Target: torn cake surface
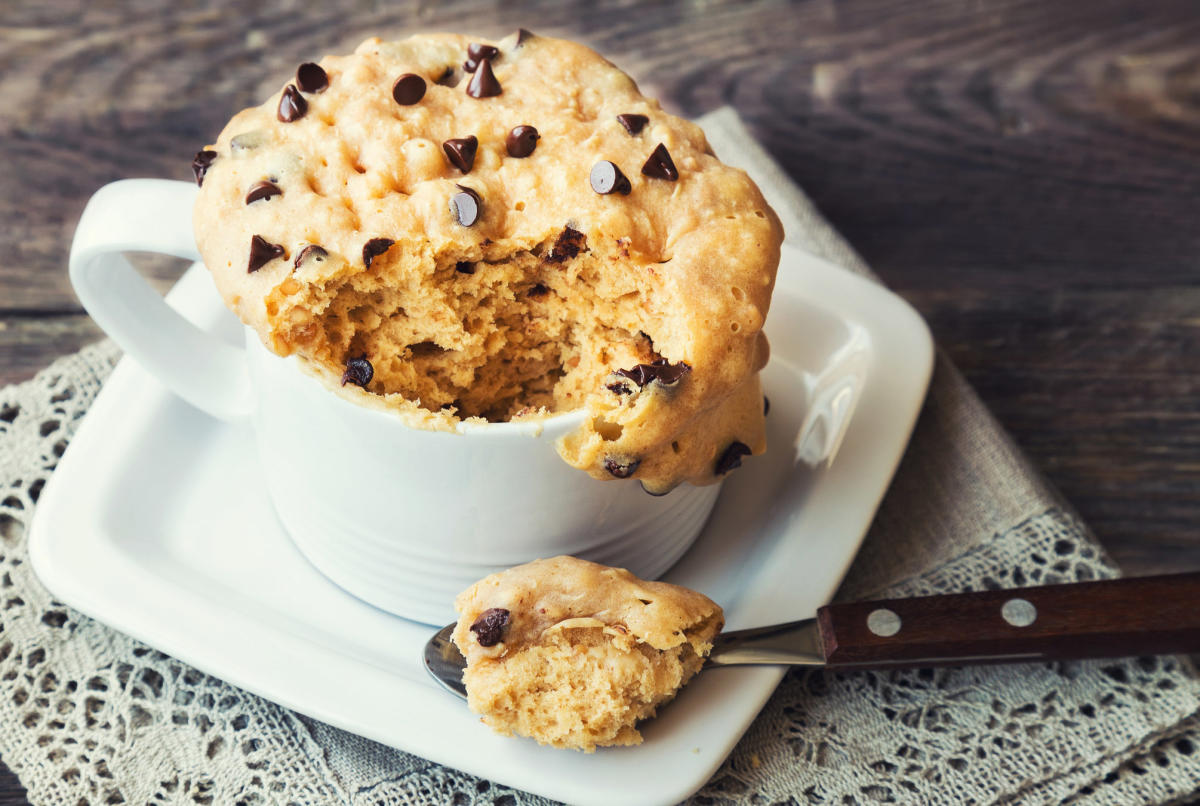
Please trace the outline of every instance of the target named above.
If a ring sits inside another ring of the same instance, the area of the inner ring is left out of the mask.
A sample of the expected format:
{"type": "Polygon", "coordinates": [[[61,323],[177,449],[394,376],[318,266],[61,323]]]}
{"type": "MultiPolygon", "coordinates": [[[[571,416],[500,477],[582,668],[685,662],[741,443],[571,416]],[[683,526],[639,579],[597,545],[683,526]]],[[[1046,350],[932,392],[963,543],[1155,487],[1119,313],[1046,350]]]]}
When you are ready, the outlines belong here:
{"type": "Polygon", "coordinates": [[[655,493],[685,481],[704,485],[724,476],[729,450],[758,453],[766,448],[758,373],[769,356],[763,329],[783,235],[776,218],[746,174],[717,161],[698,126],[662,111],[623,73],[585,46],[531,34],[495,42],[454,35],[424,35],[397,42],[366,41],[351,55],[304,65],[293,81],[264,104],[237,114],[194,164],[201,187],[195,210],[196,239],[226,303],[279,355],[295,354],[332,385],[357,387],[402,412],[420,410],[422,426],[443,427],[465,417],[501,421],[586,409],[583,426],[558,444],[565,461],[601,479],[634,478],[655,493]]]}
{"type": "Polygon", "coordinates": [[[625,570],[562,556],[518,566],[485,578],[460,595],[454,604],[460,616],[452,638],[469,663],[464,674],[469,706],[498,732],[532,738],[543,744],[592,752],[598,747],[641,743],[638,723],[650,717],[699,671],[724,623],[722,609],[702,594],[671,584],[640,580],[625,570]]]}

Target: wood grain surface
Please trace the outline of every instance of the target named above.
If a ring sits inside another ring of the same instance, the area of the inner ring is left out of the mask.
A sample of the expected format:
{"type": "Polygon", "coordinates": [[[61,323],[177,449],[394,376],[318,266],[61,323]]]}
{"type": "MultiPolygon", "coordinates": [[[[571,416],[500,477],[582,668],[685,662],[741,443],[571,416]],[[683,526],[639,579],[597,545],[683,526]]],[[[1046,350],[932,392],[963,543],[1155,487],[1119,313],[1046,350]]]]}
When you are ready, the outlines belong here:
{"type": "MultiPolygon", "coordinates": [[[[1200,5],[1192,0],[811,0],[807,2],[365,2],[110,2],[11,0],[0,6],[0,221],[0,383],[23,380],[51,360],[100,336],[71,293],[64,266],[75,221],[90,193],[105,182],[138,175],[190,179],[190,160],[234,112],[267,96],[304,60],[351,49],[366,36],[398,37],[421,30],[457,30],[499,37],[519,26],[583,39],[597,47],[680,114],[695,115],[730,103],[874,269],[928,319],[936,337],[1015,438],[1089,522],[1114,557],[1132,574],[1200,568],[1200,31],[1200,5]]],[[[24,802],[12,780],[0,784],[0,804],[24,802]]],[[[173,267],[154,263],[148,269],[165,282],[173,267]]]]}

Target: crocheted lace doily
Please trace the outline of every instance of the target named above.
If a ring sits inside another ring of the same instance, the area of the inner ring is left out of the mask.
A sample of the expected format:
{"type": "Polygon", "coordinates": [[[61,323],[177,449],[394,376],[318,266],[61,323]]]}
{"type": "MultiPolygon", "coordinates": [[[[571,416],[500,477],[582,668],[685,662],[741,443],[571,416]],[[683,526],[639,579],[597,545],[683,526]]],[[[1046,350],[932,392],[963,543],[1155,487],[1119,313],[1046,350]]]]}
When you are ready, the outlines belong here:
{"type": "MultiPolygon", "coordinates": [[[[0,756],[21,778],[38,804],[188,803],[193,804],[535,804],[545,800],[488,783],[313,722],[179,662],[54,601],[28,568],[25,535],[41,490],[118,355],[106,342],[55,363],[32,381],[0,392],[0,756]]],[[[733,754],[695,800],[700,803],[938,803],[1159,803],[1185,799],[1200,788],[1200,735],[1195,717],[1200,689],[1187,662],[1172,658],[1143,658],[1116,661],[888,672],[790,673],[733,754]]],[[[1108,577],[1115,573],[1078,523],[1053,508],[934,571],[887,590],[891,597],[1108,577]]]]}

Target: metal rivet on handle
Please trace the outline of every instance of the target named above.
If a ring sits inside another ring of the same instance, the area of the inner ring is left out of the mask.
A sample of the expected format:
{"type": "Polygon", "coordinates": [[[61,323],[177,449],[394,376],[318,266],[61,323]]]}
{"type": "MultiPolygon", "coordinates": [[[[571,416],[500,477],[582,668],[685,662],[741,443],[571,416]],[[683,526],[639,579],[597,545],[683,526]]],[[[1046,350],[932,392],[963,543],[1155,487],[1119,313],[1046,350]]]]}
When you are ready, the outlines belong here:
{"type": "Polygon", "coordinates": [[[1019,598],[1014,598],[1004,603],[1000,614],[1008,624],[1015,627],[1026,627],[1034,623],[1037,618],[1037,611],[1035,606],[1027,600],[1019,598]]]}
{"type": "Polygon", "coordinates": [[[900,617],[894,612],[884,607],[873,611],[867,616],[867,623],[868,629],[877,636],[888,637],[895,635],[900,631],[902,624],[900,617]]]}

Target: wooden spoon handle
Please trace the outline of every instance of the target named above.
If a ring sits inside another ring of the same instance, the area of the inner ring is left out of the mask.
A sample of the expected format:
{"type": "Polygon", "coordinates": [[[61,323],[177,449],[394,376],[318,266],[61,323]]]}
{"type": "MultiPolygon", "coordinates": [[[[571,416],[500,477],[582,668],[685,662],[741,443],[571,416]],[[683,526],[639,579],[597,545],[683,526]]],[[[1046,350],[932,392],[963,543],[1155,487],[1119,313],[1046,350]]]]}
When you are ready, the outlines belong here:
{"type": "Polygon", "coordinates": [[[1027,660],[1113,657],[1200,651],[1200,573],[1182,574],[893,600],[828,605],[817,612],[827,667],[921,666],[1011,662],[1027,660]]]}

